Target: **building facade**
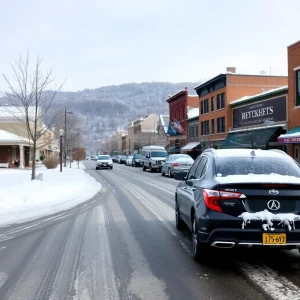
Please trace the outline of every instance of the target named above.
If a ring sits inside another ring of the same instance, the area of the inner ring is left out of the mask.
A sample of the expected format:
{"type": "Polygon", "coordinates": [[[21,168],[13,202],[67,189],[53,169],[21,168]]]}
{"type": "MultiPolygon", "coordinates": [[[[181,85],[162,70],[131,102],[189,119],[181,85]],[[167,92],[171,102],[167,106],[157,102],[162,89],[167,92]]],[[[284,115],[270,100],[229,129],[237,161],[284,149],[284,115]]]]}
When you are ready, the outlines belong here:
{"type": "Polygon", "coordinates": [[[183,130],[182,134],[174,136],[169,136],[169,142],[167,150],[172,153],[180,152],[181,148],[187,144],[187,117],[188,107],[192,107],[197,108],[199,107],[199,101],[198,96],[189,95],[187,86],[185,89],[181,91],[176,94],[171,96],[166,100],[169,105],[169,111],[170,121],[172,125],[176,121],[178,121],[183,130]]]}
{"type": "Polygon", "coordinates": [[[287,110],[288,96],[288,86],[284,86],[279,88],[270,90],[266,92],[248,97],[243,97],[231,102],[230,105],[232,109],[232,125],[225,140],[220,144],[220,148],[229,148],[278,149],[287,152],[287,147],[277,142],[277,138],[282,134],[286,132],[288,116],[287,110]]]}
{"type": "Polygon", "coordinates": [[[245,96],[250,96],[276,88],[287,85],[288,80],[286,76],[250,75],[235,74],[235,68],[227,68],[228,73],[219,75],[204,83],[196,87],[195,89],[199,97],[200,104],[199,123],[200,140],[204,143],[209,144],[213,147],[218,148],[220,144],[226,137],[229,130],[232,126],[232,111],[229,103],[245,96]]]}
{"type": "Polygon", "coordinates": [[[288,57],[288,123],[287,127],[288,131],[287,133],[282,135],[278,138],[278,142],[282,144],[287,146],[288,150],[288,154],[294,158],[298,162],[300,162],[300,41],[299,41],[287,47],[288,57]]]}
{"type": "Polygon", "coordinates": [[[166,147],[168,143],[168,136],[167,134],[169,122],[169,115],[159,115],[159,118],[157,126],[157,136],[155,145],[166,147]]]}

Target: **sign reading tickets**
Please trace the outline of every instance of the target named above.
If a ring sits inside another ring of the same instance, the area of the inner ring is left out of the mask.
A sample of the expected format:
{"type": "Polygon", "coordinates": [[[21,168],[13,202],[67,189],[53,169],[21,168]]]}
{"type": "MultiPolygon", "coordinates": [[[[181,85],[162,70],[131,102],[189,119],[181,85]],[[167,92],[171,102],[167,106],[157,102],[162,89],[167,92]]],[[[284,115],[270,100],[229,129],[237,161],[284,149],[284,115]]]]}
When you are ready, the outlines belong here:
{"type": "Polygon", "coordinates": [[[287,109],[286,104],[286,96],[282,96],[268,100],[265,100],[258,103],[255,103],[239,107],[233,109],[233,128],[252,126],[263,124],[264,125],[272,124],[278,122],[286,121],[287,117],[286,116],[287,109]]]}

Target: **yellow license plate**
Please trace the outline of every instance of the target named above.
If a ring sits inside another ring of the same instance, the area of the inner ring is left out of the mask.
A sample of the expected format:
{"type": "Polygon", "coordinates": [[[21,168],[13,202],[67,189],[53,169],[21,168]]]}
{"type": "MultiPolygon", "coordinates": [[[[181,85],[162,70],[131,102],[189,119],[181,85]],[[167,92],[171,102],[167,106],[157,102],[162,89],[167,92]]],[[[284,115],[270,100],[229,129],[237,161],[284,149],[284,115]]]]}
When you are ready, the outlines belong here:
{"type": "Polygon", "coordinates": [[[263,245],[276,245],[286,244],[286,235],[285,233],[277,234],[267,233],[263,233],[263,245]]]}

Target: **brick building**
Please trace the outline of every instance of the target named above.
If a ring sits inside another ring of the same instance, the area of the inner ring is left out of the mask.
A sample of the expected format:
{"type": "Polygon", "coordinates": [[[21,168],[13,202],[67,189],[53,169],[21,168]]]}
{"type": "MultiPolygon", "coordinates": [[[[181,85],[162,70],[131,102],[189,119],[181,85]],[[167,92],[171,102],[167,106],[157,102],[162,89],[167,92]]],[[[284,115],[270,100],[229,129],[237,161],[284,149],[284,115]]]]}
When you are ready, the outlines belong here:
{"type": "Polygon", "coordinates": [[[235,73],[235,68],[227,68],[227,74],[221,74],[199,85],[195,89],[199,97],[200,104],[199,125],[200,141],[203,143],[212,147],[218,148],[220,144],[226,137],[229,130],[232,126],[232,111],[229,103],[234,100],[241,98],[241,97],[254,95],[272,89],[287,85],[288,80],[286,76],[256,75],[245,75],[235,73]]]}
{"type": "Polygon", "coordinates": [[[300,41],[299,41],[287,47],[288,59],[288,132],[278,138],[278,142],[279,142],[288,146],[288,154],[293,157],[296,161],[300,162],[300,41]]]}
{"type": "Polygon", "coordinates": [[[187,144],[187,115],[188,107],[199,107],[199,99],[197,95],[189,95],[187,86],[185,89],[181,91],[176,94],[171,96],[166,100],[169,104],[169,112],[170,122],[172,123],[176,120],[179,122],[185,133],[175,136],[169,136],[169,147],[167,150],[171,153],[181,152],[179,150],[187,144]]]}

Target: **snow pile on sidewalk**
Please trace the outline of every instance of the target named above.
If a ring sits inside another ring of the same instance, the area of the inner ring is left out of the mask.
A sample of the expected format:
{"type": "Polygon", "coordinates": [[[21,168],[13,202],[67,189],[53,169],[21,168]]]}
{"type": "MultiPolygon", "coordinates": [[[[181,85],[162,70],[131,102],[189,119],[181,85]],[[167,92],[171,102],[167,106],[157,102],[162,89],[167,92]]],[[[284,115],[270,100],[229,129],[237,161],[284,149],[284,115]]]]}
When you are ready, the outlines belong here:
{"type": "Polygon", "coordinates": [[[78,170],[73,164],[72,169],[68,168],[64,168],[62,173],[59,172],[59,168],[52,170],[48,170],[43,167],[36,170],[37,174],[43,174],[43,181],[34,180],[30,180],[31,171],[27,170],[4,170],[0,172],[0,224],[5,224],[25,221],[44,216],[63,210],[68,209],[90,199],[96,195],[102,188],[101,184],[83,170],[82,164],[78,170]]]}
{"type": "Polygon", "coordinates": [[[262,224],[262,226],[265,231],[270,230],[274,232],[275,228],[273,228],[273,222],[271,221],[279,221],[282,226],[287,226],[289,230],[295,229],[295,224],[293,223],[297,220],[300,220],[300,216],[290,213],[284,213],[274,214],[266,210],[254,213],[243,212],[239,217],[243,218],[242,229],[244,229],[248,223],[249,225],[252,219],[253,220],[257,221],[258,220],[262,221],[266,221],[266,224],[262,224]]]}

